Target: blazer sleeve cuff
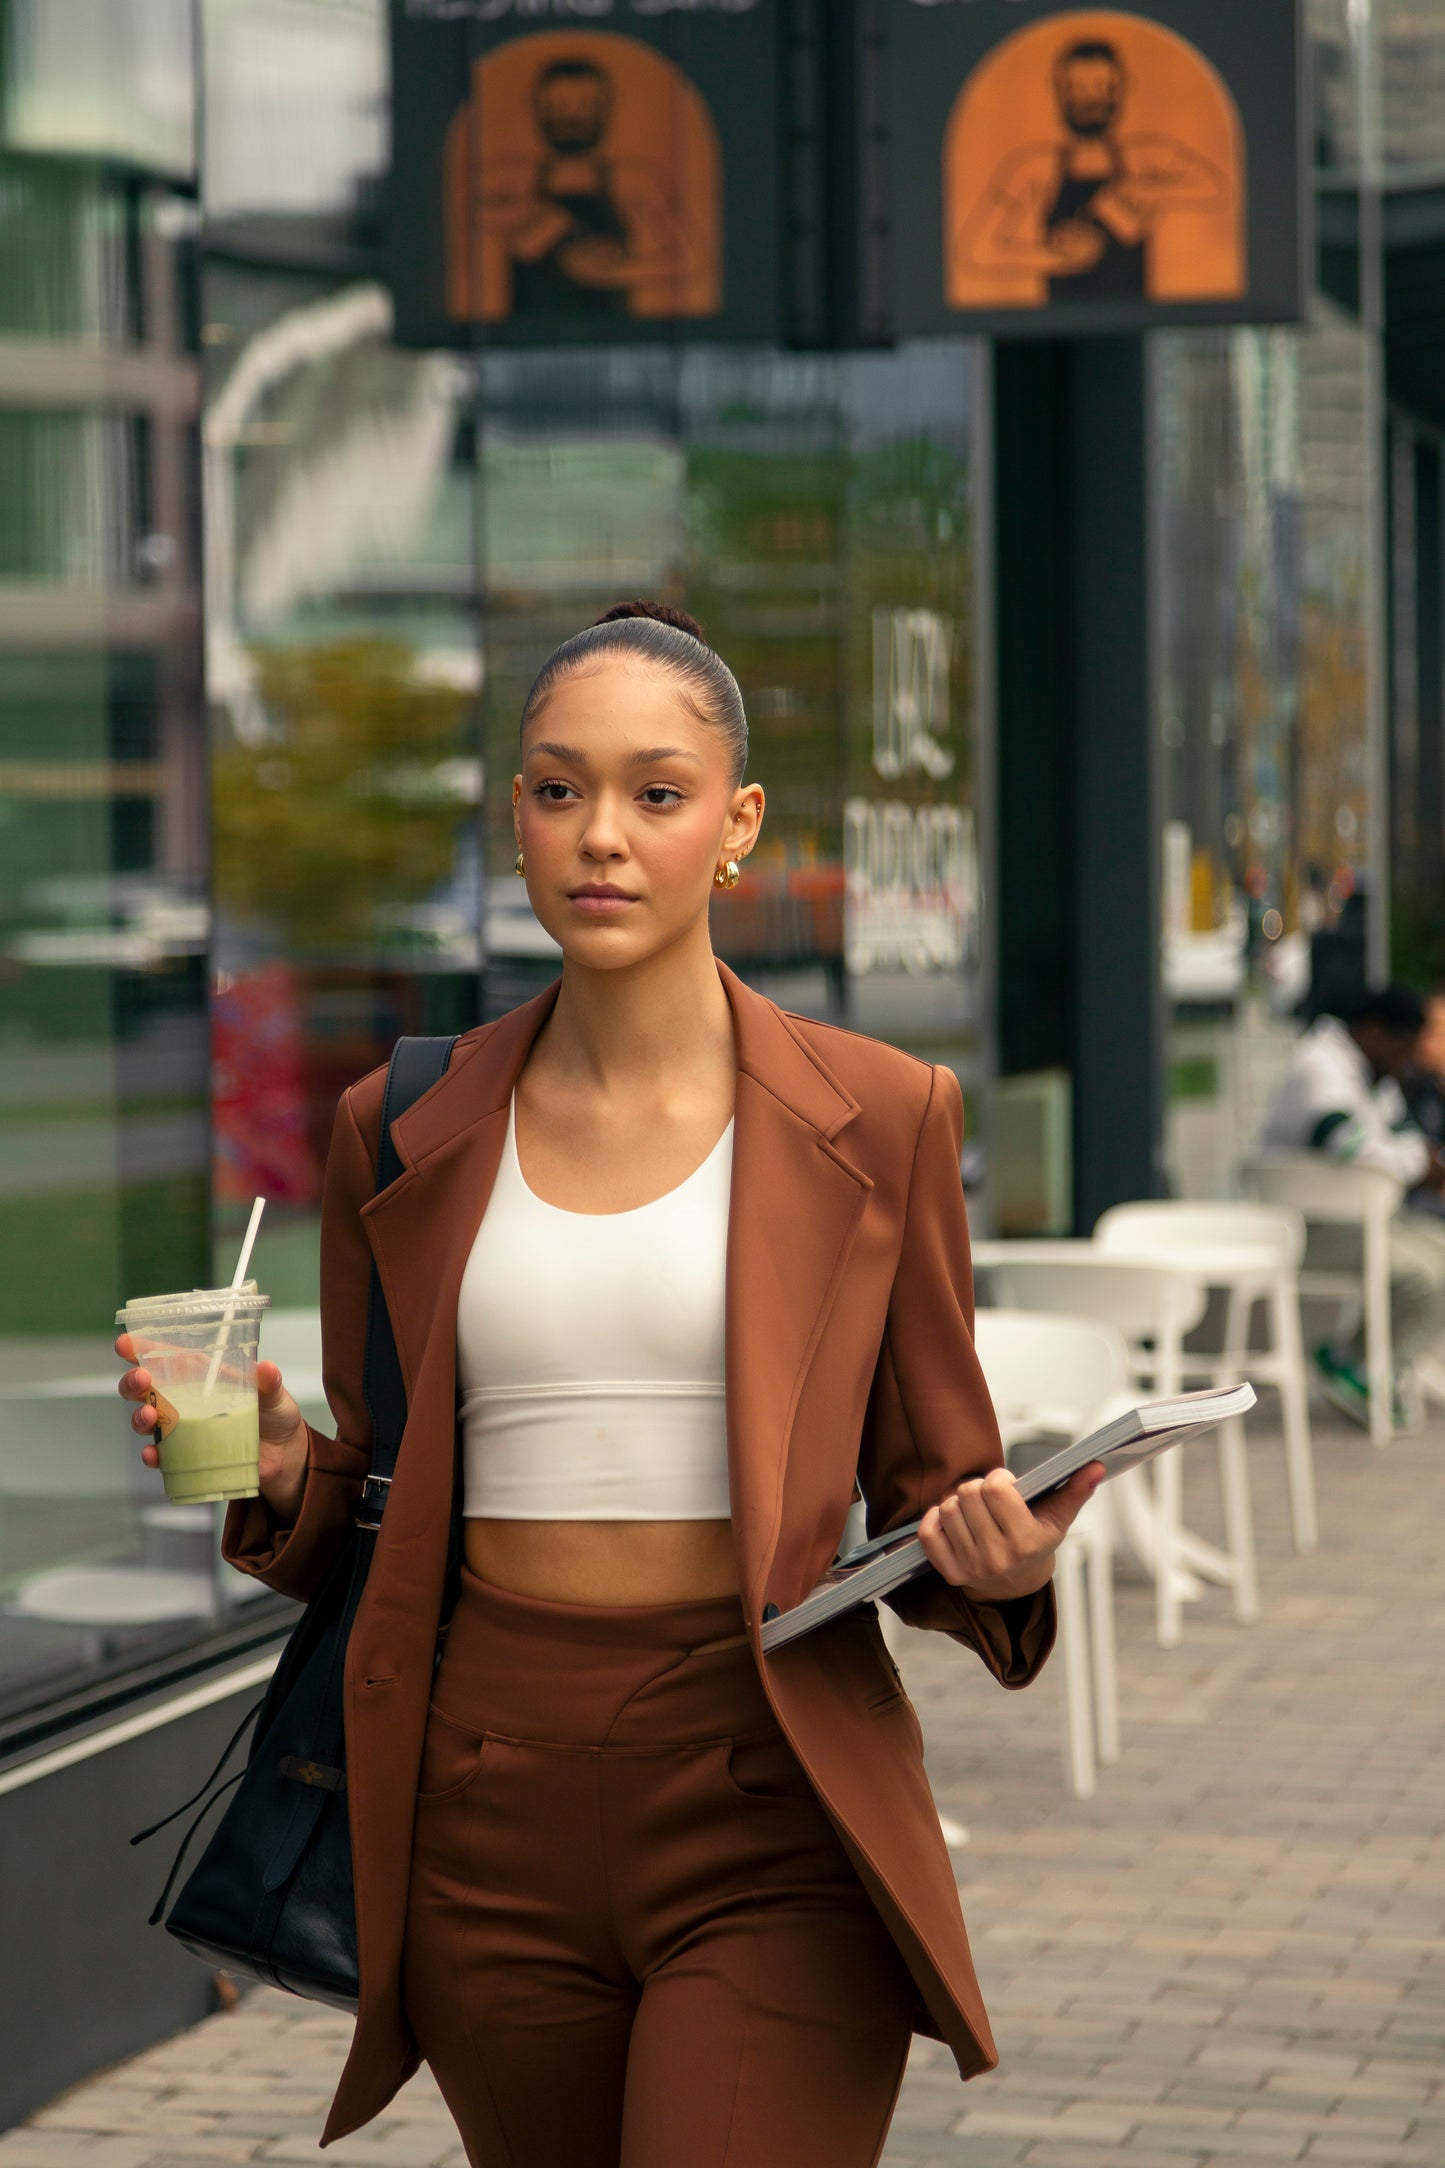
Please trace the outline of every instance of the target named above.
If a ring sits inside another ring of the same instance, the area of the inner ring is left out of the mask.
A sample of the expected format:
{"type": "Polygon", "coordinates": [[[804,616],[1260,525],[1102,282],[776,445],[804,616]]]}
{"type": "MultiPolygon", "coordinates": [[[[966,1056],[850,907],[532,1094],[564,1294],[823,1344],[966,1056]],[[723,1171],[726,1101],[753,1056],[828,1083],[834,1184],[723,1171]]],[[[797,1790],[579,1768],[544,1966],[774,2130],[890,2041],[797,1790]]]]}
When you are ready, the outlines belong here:
{"type": "Polygon", "coordinates": [[[1007,1689],[1020,1689],[1037,1677],[1053,1646],[1058,1625],[1052,1581],[1032,1595],[998,1603],[975,1601],[931,1572],[897,1590],[887,1599],[904,1622],[920,1629],[944,1632],[974,1648],[994,1678],[1007,1689]]]}
{"type": "Polygon", "coordinates": [[[304,1600],[313,1592],[349,1524],[371,1461],[367,1451],[320,1433],[308,1424],[307,1476],[297,1517],[290,1527],[282,1523],[262,1497],[232,1501],[227,1511],[222,1540],[222,1556],[236,1569],[284,1593],[304,1600]]]}

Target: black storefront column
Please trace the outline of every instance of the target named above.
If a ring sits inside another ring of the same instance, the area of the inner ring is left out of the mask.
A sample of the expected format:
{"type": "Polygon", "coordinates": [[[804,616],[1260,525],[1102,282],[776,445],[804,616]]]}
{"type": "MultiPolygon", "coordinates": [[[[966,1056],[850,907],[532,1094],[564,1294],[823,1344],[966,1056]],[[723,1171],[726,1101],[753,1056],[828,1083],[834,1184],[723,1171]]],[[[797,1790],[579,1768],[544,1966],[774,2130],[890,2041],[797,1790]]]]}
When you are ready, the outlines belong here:
{"type": "Polygon", "coordinates": [[[1085,1233],[1108,1205],[1161,1193],[1163,1153],[1163,1016],[1159,956],[1161,835],[1151,694],[1151,613],[1145,372],[1142,340],[1128,337],[1055,342],[999,342],[994,367],[999,819],[999,1062],[1004,1075],[1053,1066],[1067,1068],[1072,1080],[1075,1227],[1085,1233]]]}
{"type": "Polygon", "coordinates": [[[1413,819],[1414,839],[1414,915],[1418,923],[1428,927],[1437,919],[1445,882],[1445,552],[1442,548],[1445,505],[1440,448],[1434,441],[1417,441],[1414,464],[1416,587],[1415,603],[1417,747],[1413,819]]]}
{"type": "Polygon", "coordinates": [[[1074,694],[1074,1062],[1075,1224],[1084,1233],[1110,1204],[1159,1194],[1163,1187],[1163,1026],[1160,945],[1161,832],[1151,694],[1151,630],[1145,367],[1142,338],[1128,337],[1073,342],[1070,357],[1070,420],[1074,694]]]}

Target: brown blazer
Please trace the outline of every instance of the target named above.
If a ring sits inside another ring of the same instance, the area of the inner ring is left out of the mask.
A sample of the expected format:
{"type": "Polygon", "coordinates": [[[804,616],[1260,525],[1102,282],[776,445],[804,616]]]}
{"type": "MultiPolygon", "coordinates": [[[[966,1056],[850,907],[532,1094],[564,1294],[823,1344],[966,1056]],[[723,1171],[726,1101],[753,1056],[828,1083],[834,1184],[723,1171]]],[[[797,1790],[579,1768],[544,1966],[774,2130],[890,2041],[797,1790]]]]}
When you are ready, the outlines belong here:
{"type": "MultiPolygon", "coordinates": [[[[755,1637],[765,1605],[791,1606],[817,1581],[835,1554],[858,1477],[873,1534],[916,1515],[962,1478],[1000,1464],[998,1430],[973,1347],[971,1274],[959,1162],[963,1110],[955,1076],[877,1042],[787,1014],[719,967],[733,1008],[738,1061],[727,1273],[726,1383],[732,1515],[746,1619],[755,1637]]],[[[299,1599],[312,1595],[344,1536],[370,1452],[362,1380],[368,1275],[376,1257],[410,1398],[407,1429],[346,1667],[346,1730],[362,1992],[355,2038],[321,2142],[349,2133],[381,2111],[419,2060],[398,1993],[414,1806],[438,1629],[454,1478],[457,1302],[462,1273],[499,1164],[513,1085],[556,996],[556,988],[458,1042],[449,1071],[394,1127],[404,1174],[373,1197],[383,1071],[370,1075],[342,1097],[326,1174],[322,1226],[322,1310],[326,1389],[339,1437],[311,1434],[309,1477],[295,1527],[281,1528],[260,1499],[231,1507],[224,1550],[234,1566],[299,1599]]],[[[953,1873],[924,1771],[920,1727],[872,1621],[863,1632],[826,1629],[758,1662],[773,1708],[897,1943],[919,1992],[918,2028],[946,2041],[966,2078],[997,2062],[971,1960],[953,1873]]],[[[1024,1686],[1044,1662],[1055,1632],[1052,1590],[1008,1606],[975,1605],[932,1575],[901,1593],[901,1615],[971,1645],[1004,1686],[1024,1686]]]]}

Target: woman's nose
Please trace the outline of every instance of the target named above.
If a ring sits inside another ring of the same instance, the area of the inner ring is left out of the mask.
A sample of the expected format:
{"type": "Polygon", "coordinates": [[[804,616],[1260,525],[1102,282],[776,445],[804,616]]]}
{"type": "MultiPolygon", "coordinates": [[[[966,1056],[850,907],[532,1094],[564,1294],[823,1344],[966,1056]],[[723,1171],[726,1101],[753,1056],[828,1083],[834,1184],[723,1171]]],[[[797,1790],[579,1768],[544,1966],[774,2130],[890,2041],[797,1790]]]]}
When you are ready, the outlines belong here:
{"type": "Polygon", "coordinates": [[[582,835],[581,848],[584,854],[596,858],[607,858],[624,855],[626,846],[623,826],[617,809],[601,802],[595,806],[582,835]]]}

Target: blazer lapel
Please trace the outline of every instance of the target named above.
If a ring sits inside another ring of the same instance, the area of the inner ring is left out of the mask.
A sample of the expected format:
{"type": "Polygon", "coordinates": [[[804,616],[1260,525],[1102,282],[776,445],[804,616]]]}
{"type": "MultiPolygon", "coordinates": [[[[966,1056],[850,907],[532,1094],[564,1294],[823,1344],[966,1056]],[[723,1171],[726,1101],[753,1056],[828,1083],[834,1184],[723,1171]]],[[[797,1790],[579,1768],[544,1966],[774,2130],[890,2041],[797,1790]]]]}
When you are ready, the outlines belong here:
{"type": "Polygon", "coordinates": [[[844,1271],[871,1182],[832,1141],[858,1111],[857,1103],[813,1056],[779,1010],[721,966],[723,982],[733,1005],[738,1063],[726,1285],[726,1379],[732,1513],[741,1579],[750,1619],[760,1612],[780,1525],[784,1472],[795,1408],[844,1271]]]}
{"type": "Polygon", "coordinates": [[[490,1197],[503,1149],[511,1094],[535,1039],[556,1001],[556,984],[457,1050],[447,1074],[394,1123],[393,1136],[405,1168],[402,1175],[361,1209],[387,1302],[409,1399],[413,1400],[436,1333],[454,1369],[456,1304],[466,1261],[490,1197]]]}

